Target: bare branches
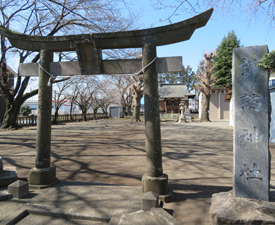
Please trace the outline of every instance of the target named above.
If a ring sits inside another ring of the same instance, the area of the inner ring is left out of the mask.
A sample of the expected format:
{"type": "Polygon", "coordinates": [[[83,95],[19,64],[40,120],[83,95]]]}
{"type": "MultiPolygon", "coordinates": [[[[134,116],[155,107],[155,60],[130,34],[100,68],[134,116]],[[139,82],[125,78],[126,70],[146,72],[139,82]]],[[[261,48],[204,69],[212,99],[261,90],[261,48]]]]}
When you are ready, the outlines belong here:
{"type": "Polygon", "coordinates": [[[196,77],[199,83],[200,84],[196,86],[199,90],[207,95],[211,93],[211,89],[213,82],[215,83],[218,81],[214,81],[214,79],[211,75],[212,72],[215,67],[216,66],[212,66],[211,63],[212,59],[215,57],[215,53],[214,52],[210,52],[210,54],[205,53],[204,55],[204,59],[202,59],[200,63],[198,73],[197,71],[196,77]]]}
{"type": "MultiPolygon", "coordinates": [[[[82,0],[73,1],[61,0],[28,0],[24,1],[14,0],[2,0],[0,7],[0,24],[13,30],[30,35],[52,36],[55,35],[67,35],[79,33],[107,32],[122,30],[133,29],[139,18],[136,13],[126,11],[125,8],[122,13],[119,2],[124,0],[113,1],[109,0],[88,1],[82,0]]],[[[14,50],[10,51],[11,48],[9,42],[3,37],[1,37],[1,56],[0,60],[1,66],[1,71],[0,88],[12,108],[12,104],[23,104],[22,100],[27,99],[28,96],[32,96],[36,92],[26,93],[29,77],[22,78],[18,77],[15,88],[12,90],[7,78],[5,71],[6,59],[9,54],[13,56],[18,53],[20,59],[20,63],[27,61],[37,62],[39,59],[39,55],[29,51],[14,50]]],[[[75,58],[77,54],[71,54],[69,58],[75,58]]],[[[120,51],[121,53],[119,57],[127,53],[120,51]]]]}

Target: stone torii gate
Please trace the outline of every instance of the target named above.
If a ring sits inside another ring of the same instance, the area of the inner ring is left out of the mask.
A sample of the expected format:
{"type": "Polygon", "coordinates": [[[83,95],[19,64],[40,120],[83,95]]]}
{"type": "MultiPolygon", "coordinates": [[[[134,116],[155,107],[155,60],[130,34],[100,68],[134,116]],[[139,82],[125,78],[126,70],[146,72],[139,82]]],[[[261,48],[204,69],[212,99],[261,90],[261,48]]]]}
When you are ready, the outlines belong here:
{"type": "Polygon", "coordinates": [[[52,87],[47,85],[49,77],[48,73],[63,75],[67,75],[80,74],[85,75],[111,73],[131,73],[136,72],[143,68],[144,79],[145,117],[146,150],[147,170],[142,179],[142,189],[144,193],[150,191],[157,193],[162,196],[164,201],[169,201],[168,188],[168,176],[163,173],[160,128],[159,105],[158,82],[157,72],[161,72],[157,68],[163,67],[165,71],[181,71],[181,62],[177,57],[175,61],[180,62],[180,70],[173,63],[169,63],[170,58],[160,58],[155,61],[156,57],[156,47],[188,40],[196,29],[205,26],[212,14],[213,9],[209,9],[201,14],[178,23],[156,28],[108,33],[83,34],[63,36],[32,36],[17,33],[0,26],[0,34],[8,38],[12,46],[20,49],[40,52],[40,67],[36,64],[26,64],[20,65],[19,71],[19,75],[26,76],[35,75],[39,74],[38,111],[35,168],[31,169],[29,175],[29,180],[30,186],[52,186],[57,180],[55,167],[51,167],[51,162],[50,158],[51,150],[51,113],[52,87]],[[138,48],[142,48],[142,61],[135,60],[121,61],[102,60],[101,49],[134,48],[138,48]],[[69,62],[53,63],[53,52],[61,52],[64,51],[77,51],[79,62],[69,62]],[[130,63],[132,69],[127,68],[130,63]]]}

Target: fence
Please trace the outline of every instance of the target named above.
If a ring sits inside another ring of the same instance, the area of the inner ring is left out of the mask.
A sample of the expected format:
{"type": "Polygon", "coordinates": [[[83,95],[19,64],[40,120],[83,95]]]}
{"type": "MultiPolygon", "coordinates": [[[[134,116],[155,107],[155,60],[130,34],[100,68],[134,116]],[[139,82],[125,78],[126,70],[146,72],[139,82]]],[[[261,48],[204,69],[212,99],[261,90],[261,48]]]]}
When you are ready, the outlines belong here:
{"type": "MultiPolygon", "coordinates": [[[[19,116],[17,120],[17,124],[21,126],[33,126],[37,125],[37,116],[32,115],[30,116],[19,116]]],[[[66,115],[59,115],[57,119],[57,122],[67,122],[72,121],[69,114],[64,114],[66,115]]],[[[72,114],[72,117],[73,121],[79,121],[84,120],[83,118],[83,114],[72,114]]],[[[95,116],[96,119],[101,119],[106,118],[108,117],[107,113],[97,113],[95,116]]],[[[93,120],[93,114],[87,114],[86,117],[87,120],[93,120]]],[[[53,122],[54,117],[52,114],[51,119],[53,122]]]]}
{"type": "MultiPolygon", "coordinates": [[[[160,113],[160,119],[169,120],[176,120],[180,115],[180,113],[168,114],[164,113],[160,113]]],[[[197,113],[191,113],[192,119],[196,119],[195,120],[199,118],[199,114],[197,113]]]]}

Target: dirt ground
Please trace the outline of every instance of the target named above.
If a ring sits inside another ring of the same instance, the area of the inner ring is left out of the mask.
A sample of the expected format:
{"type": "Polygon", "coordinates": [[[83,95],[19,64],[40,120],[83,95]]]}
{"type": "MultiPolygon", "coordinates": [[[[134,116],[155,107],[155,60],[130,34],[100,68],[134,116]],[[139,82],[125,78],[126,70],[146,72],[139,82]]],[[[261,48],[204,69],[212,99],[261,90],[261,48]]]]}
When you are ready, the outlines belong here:
{"type": "MultiPolygon", "coordinates": [[[[174,202],[164,204],[164,208],[169,209],[173,216],[185,224],[192,225],[209,224],[208,214],[211,201],[211,197],[213,193],[228,191],[232,189],[233,145],[233,128],[228,126],[228,122],[215,121],[210,123],[183,123],[179,124],[172,121],[163,121],[161,125],[163,160],[164,173],[168,174],[170,184],[174,190],[174,202]]],[[[57,177],[62,180],[91,182],[141,186],[141,179],[146,170],[146,161],[144,123],[132,123],[126,119],[108,120],[93,121],[52,125],[52,165],[57,167],[57,177]]],[[[29,127],[20,130],[0,132],[0,154],[3,158],[5,167],[16,166],[19,177],[26,178],[30,169],[34,167],[35,155],[35,145],[36,127],[29,127]]],[[[270,144],[271,155],[275,155],[275,144],[270,144]]],[[[275,168],[275,162],[272,161],[272,168],[275,168]]]]}

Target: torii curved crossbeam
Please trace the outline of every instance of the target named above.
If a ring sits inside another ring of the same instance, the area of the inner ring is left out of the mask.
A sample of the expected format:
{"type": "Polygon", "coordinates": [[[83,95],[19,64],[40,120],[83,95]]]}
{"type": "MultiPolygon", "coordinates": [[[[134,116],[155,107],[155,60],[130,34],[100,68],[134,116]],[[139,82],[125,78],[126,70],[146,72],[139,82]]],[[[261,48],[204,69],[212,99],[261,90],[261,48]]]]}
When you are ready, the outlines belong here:
{"type": "Polygon", "coordinates": [[[115,32],[109,33],[103,33],[85,34],[61,36],[35,36],[27,35],[15,32],[0,26],[0,34],[8,38],[13,47],[26,50],[36,51],[40,51],[40,49],[46,49],[54,51],[69,51],[76,50],[79,43],[88,43],[93,42],[97,48],[105,49],[124,48],[135,48],[142,47],[145,43],[150,43],[156,46],[166,45],[183,41],[190,39],[194,31],[198,28],[205,26],[212,14],[214,8],[212,8],[198,15],[183,21],[173,24],[165,26],[147,29],[115,32]]]}

